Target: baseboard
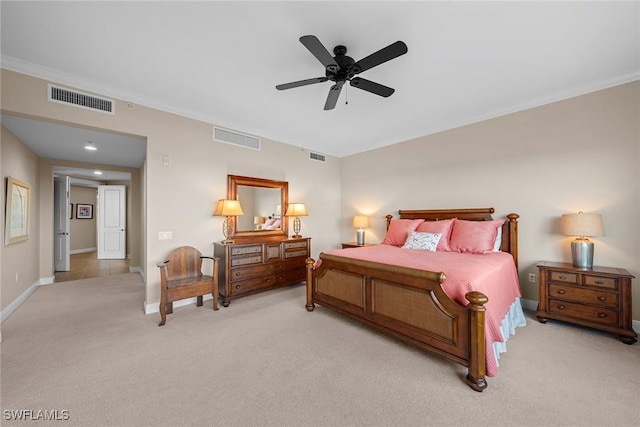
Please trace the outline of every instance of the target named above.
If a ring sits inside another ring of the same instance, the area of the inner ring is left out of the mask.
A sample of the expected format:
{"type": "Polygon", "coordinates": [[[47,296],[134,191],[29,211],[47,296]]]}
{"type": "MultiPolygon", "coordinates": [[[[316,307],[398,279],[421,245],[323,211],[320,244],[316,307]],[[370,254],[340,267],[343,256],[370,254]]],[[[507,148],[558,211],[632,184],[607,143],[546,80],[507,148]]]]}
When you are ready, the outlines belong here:
{"type": "Polygon", "coordinates": [[[130,267],[129,270],[132,273],[138,273],[141,277],[144,283],[146,278],[144,273],[140,267],[138,266],[134,266],[136,267],[130,267]]]}
{"type": "MultiPolygon", "coordinates": [[[[146,315],[147,314],[159,313],[159,302],[147,304],[145,300],[144,310],[146,315]]],[[[195,304],[197,302],[197,298],[195,297],[176,301],[174,301],[173,306],[175,310],[175,308],[191,304],[195,304]]],[[[203,301],[208,301],[213,299],[213,296],[209,294],[203,296],[203,301]]]]}
{"type": "Polygon", "coordinates": [[[48,284],[53,283],[53,277],[51,278],[42,278],[37,281],[26,289],[22,294],[3,309],[0,313],[0,324],[4,322],[21,304],[25,302],[32,293],[40,286],[48,284]]]}
{"type": "Polygon", "coordinates": [[[96,252],[98,248],[94,247],[92,248],[87,248],[72,250],[71,249],[69,253],[72,255],[75,254],[92,252],[96,252]]]}

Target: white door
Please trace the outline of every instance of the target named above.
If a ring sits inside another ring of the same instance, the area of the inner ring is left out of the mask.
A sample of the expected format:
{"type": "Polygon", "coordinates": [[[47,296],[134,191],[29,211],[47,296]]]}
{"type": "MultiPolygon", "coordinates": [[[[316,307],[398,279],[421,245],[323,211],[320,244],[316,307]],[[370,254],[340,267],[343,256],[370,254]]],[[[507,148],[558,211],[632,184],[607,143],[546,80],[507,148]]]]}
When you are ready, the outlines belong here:
{"type": "Polygon", "coordinates": [[[70,225],[70,207],[69,203],[70,193],[70,180],[68,176],[54,177],[54,267],[55,271],[70,271],[70,237],[69,233],[70,225]]]}
{"type": "Polygon", "coordinates": [[[126,194],[124,185],[101,185],[98,187],[97,218],[98,223],[97,229],[98,259],[124,259],[126,255],[126,194]]]}

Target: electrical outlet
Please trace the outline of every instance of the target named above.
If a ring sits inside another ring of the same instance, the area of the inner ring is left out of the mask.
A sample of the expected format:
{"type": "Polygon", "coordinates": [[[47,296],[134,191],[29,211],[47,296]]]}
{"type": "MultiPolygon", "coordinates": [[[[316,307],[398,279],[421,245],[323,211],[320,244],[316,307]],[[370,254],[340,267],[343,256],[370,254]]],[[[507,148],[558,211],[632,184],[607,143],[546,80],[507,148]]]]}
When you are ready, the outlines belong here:
{"type": "Polygon", "coordinates": [[[536,277],[535,273],[529,273],[529,274],[528,278],[530,283],[535,283],[536,281],[536,277]]]}

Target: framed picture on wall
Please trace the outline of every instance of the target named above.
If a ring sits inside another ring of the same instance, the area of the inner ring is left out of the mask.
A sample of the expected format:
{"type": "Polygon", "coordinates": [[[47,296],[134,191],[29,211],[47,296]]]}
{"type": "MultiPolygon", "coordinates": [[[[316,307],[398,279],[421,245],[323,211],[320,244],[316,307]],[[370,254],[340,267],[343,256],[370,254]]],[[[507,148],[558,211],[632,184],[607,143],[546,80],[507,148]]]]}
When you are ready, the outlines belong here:
{"type": "Polygon", "coordinates": [[[70,203],[69,218],[69,219],[73,219],[73,210],[74,204],[72,203],[70,203]]]}
{"type": "Polygon", "coordinates": [[[7,177],[6,211],[5,214],[5,245],[11,244],[27,240],[28,239],[29,221],[30,185],[11,177],[7,177]]]}
{"type": "Polygon", "coordinates": [[[93,217],[93,205],[91,204],[79,204],[79,202],[76,206],[76,219],[92,219],[93,217]]]}

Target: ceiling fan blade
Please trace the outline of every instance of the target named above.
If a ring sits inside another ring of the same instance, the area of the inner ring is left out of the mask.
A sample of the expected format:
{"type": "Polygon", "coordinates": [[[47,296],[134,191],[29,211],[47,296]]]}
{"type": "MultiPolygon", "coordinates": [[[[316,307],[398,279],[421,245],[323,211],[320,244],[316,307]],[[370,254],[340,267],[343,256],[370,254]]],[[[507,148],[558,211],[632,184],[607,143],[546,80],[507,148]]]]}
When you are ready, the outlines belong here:
{"type": "Polygon", "coordinates": [[[339,81],[331,87],[323,110],[332,110],[335,106],[339,97],[344,81],[339,81]]]}
{"type": "Polygon", "coordinates": [[[322,63],[325,68],[332,72],[336,72],[339,68],[333,57],[320,41],[315,36],[311,35],[306,35],[299,38],[300,42],[322,63]]]}
{"type": "Polygon", "coordinates": [[[362,59],[356,62],[353,67],[354,74],[357,74],[364,71],[407,53],[408,49],[405,43],[401,41],[398,41],[362,59]]]}
{"type": "Polygon", "coordinates": [[[361,89],[380,96],[384,97],[388,97],[396,91],[394,89],[369,80],[364,79],[359,77],[354,77],[350,82],[351,86],[361,89]]]}
{"type": "Polygon", "coordinates": [[[318,77],[314,78],[282,84],[276,86],[276,89],[280,90],[284,90],[313,84],[320,83],[328,81],[328,78],[324,77],[318,77]]]}

